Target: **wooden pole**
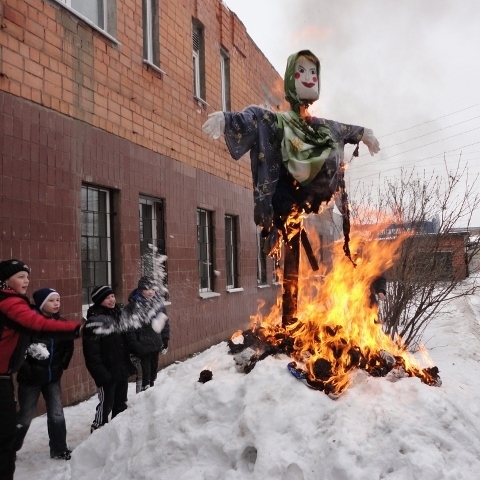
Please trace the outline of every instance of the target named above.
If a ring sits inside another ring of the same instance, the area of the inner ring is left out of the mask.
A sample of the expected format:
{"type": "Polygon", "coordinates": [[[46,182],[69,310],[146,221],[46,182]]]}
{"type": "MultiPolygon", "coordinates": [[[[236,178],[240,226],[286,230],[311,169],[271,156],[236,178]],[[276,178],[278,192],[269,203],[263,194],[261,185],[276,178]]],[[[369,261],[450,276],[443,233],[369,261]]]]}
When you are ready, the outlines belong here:
{"type": "Polygon", "coordinates": [[[285,251],[284,266],[283,288],[282,305],[282,324],[284,327],[296,321],[298,293],[298,279],[299,271],[300,249],[300,230],[298,230],[296,234],[290,239],[286,245],[285,251]]]}

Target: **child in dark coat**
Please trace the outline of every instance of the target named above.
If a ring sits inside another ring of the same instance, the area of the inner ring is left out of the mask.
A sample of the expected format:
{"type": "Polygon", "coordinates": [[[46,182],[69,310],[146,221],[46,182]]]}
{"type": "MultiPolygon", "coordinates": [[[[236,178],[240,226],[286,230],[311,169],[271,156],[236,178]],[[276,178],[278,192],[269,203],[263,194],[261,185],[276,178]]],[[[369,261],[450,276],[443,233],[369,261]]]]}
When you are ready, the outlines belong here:
{"type": "MultiPolygon", "coordinates": [[[[27,357],[17,375],[18,387],[18,400],[20,408],[17,417],[17,426],[14,450],[20,450],[36,410],[38,400],[41,392],[45,400],[47,411],[47,423],[51,458],[67,460],[71,458],[71,450],[67,449],[66,436],[66,426],[61,398],[61,379],[63,371],[67,369],[73,354],[74,342],[70,339],[56,339],[43,336],[33,336],[31,340],[31,344],[27,351],[27,357]]],[[[60,303],[60,295],[54,289],[44,288],[33,293],[36,311],[45,317],[61,321],[67,321],[59,315],[60,303]]]]}
{"type": "Polygon", "coordinates": [[[119,329],[119,322],[121,311],[116,302],[115,296],[110,286],[102,286],[93,288],[91,296],[93,304],[87,312],[86,332],[89,324],[101,329],[102,336],[94,335],[83,336],[83,351],[87,368],[99,390],[98,396],[99,400],[96,410],[95,417],[91,425],[91,432],[108,422],[108,418],[111,412],[112,419],[127,408],[128,377],[135,373],[135,369],[129,358],[125,336],[119,329]]]}
{"type": "Polygon", "coordinates": [[[122,327],[126,329],[127,340],[133,363],[137,365],[137,393],[153,386],[157,376],[159,353],[167,353],[170,334],[170,327],[164,303],[157,290],[154,280],[148,277],[142,277],[138,283],[138,287],[129,295],[129,302],[122,314],[122,327]]]}

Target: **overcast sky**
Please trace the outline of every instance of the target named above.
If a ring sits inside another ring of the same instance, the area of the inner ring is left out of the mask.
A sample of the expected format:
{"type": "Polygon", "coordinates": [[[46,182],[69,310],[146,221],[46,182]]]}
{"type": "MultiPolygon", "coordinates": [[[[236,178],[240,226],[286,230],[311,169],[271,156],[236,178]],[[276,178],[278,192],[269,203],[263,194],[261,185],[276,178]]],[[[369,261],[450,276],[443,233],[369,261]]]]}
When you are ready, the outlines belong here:
{"type": "MultiPolygon", "coordinates": [[[[283,77],[288,55],[301,49],[311,49],[321,60],[321,98],[310,109],[317,116],[371,128],[379,139],[382,150],[378,156],[370,157],[365,146],[360,150],[361,157],[353,162],[349,170],[350,190],[359,182],[376,185],[386,175],[398,175],[401,166],[421,172],[444,174],[443,156],[451,169],[456,165],[462,151],[461,164],[468,166],[470,178],[480,173],[480,11],[478,0],[299,0],[277,0],[273,2],[258,0],[224,0],[225,4],[238,15],[253,40],[283,77]]],[[[473,224],[480,227],[480,212],[476,213],[473,224]]]]}

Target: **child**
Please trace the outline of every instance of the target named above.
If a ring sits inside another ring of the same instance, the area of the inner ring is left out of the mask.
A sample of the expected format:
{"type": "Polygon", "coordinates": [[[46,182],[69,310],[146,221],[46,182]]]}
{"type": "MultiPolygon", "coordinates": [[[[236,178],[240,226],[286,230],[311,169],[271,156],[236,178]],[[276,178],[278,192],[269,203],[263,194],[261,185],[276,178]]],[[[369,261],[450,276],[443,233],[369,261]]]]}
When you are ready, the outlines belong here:
{"type": "Polygon", "coordinates": [[[27,349],[30,344],[30,337],[19,333],[29,333],[40,332],[47,335],[53,335],[57,338],[72,339],[80,336],[82,323],[78,322],[61,322],[52,319],[48,319],[32,310],[28,299],[25,295],[29,284],[30,268],[24,263],[15,259],[11,259],[0,262],[0,479],[13,479],[15,468],[15,456],[14,444],[16,429],[16,408],[12,375],[17,372],[24,360],[27,349]]]}
{"type": "Polygon", "coordinates": [[[167,353],[170,334],[169,322],[164,304],[156,288],[154,280],[148,277],[142,277],[138,283],[138,287],[129,295],[129,302],[122,314],[122,328],[126,329],[127,340],[130,351],[133,355],[132,361],[137,367],[137,393],[153,386],[157,376],[159,353],[167,353]]]}
{"type": "MultiPolygon", "coordinates": [[[[17,417],[17,426],[15,443],[14,447],[15,451],[20,450],[36,410],[38,399],[41,392],[45,400],[47,411],[47,423],[51,458],[57,459],[70,460],[72,451],[67,448],[66,439],[66,427],[61,398],[61,387],[60,382],[63,371],[67,369],[73,354],[74,345],[73,340],[56,340],[52,338],[38,336],[31,339],[32,344],[27,351],[27,356],[17,375],[18,387],[18,400],[20,408],[17,417]],[[45,349],[45,355],[40,351],[45,349]]],[[[60,303],[60,296],[57,291],[51,288],[44,288],[34,292],[33,297],[35,304],[35,309],[46,318],[51,318],[61,322],[66,320],[59,315],[60,303]]]]}
{"type": "Polygon", "coordinates": [[[96,408],[96,414],[91,426],[91,433],[108,422],[108,415],[112,413],[112,419],[127,408],[128,377],[135,373],[135,369],[129,358],[124,333],[119,331],[119,322],[121,311],[117,304],[113,290],[108,286],[97,286],[92,291],[91,296],[93,304],[88,310],[86,328],[90,325],[97,327],[104,335],[100,337],[96,335],[83,335],[83,351],[87,368],[99,390],[98,396],[99,402],[96,408]]]}

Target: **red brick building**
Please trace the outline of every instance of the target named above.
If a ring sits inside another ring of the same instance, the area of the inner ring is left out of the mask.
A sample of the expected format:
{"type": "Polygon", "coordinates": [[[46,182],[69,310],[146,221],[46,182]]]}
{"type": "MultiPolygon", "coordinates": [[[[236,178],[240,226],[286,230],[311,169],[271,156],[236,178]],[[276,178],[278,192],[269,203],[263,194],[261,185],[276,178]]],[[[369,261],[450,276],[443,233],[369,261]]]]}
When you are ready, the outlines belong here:
{"type": "Polygon", "coordinates": [[[433,265],[437,265],[437,280],[447,280],[449,279],[462,280],[466,279],[468,275],[467,254],[468,233],[452,233],[454,232],[440,235],[433,235],[433,240],[429,239],[429,235],[421,235],[415,236],[410,240],[413,248],[418,256],[422,259],[423,263],[428,262],[433,265]]]}
{"type": "MultiPolygon", "coordinates": [[[[49,285],[61,293],[63,315],[79,320],[88,303],[92,286],[112,283],[119,301],[125,302],[142,272],[142,257],[151,242],[168,256],[169,315],[171,320],[172,338],[168,355],[161,360],[166,364],[228,338],[234,330],[245,327],[260,298],[272,302],[280,288],[273,283],[272,261],[257,257],[257,231],[253,221],[252,184],[249,159],[231,160],[223,140],[212,141],[200,130],[209,113],[223,109],[240,110],[250,104],[261,104],[274,109],[283,109],[283,81],[246,33],[243,23],[218,0],[138,1],[130,0],[3,0],[0,4],[0,210],[1,228],[0,259],[20,258],[32,267],[30,292],[49,285]]],[[[81,400],[96,390],[84,366],[81,344],[77,342],[73,361],[63,380],[65,403],[81,400]]]]}

